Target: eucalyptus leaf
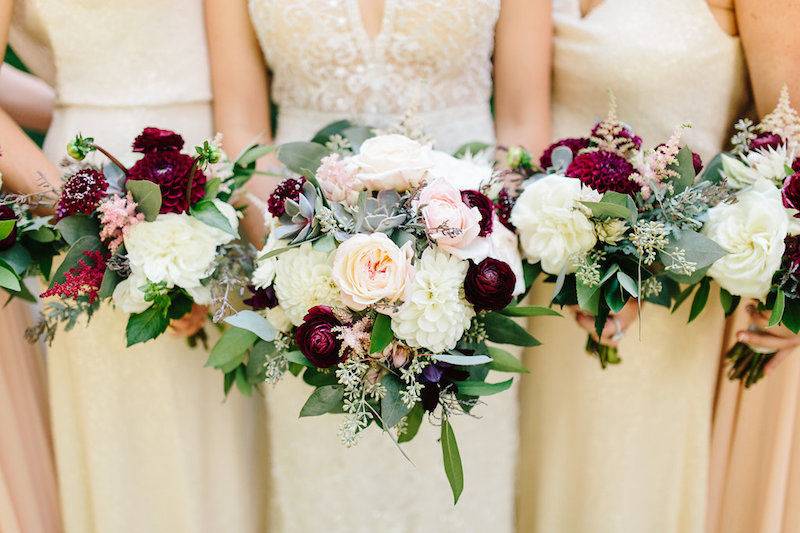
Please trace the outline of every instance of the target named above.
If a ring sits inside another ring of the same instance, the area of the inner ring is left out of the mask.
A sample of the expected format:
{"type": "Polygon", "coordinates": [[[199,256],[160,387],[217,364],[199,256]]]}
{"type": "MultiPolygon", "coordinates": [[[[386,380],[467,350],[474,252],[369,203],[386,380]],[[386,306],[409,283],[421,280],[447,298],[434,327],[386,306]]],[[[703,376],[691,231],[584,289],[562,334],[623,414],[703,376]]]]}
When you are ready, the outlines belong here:
{"type": "Polygon", "coordinates": [[[137,204],[138,211],[144,214],[146,221],[151,222],[155,220],[160,211],[162,203],[162,197],[160,187],[155,183],[145,180],[127,180],[125,186],[127,191],[130,192],[134,200],[137,204]]]}
{"type": "Polygon", "coordinates": [[[318,416],[333,412],[338,412],[341,408],[343,397],[343,388],[339,385],[329,385],[316,388],[302,408],[299,417],[318,416]]]}
{"type": "Polygon", "coordinates": [[[261,339],[265,341],[271,341],[275,340],[277,332],[270,322],[264,317],[252,310],[242,310],[234,315],[226,317],[224,321],[230,325],[249,331],[255,334],[261,339]]]}
{"type": "Polygon", "coordinates": [[[103,276],[98,296],[102,300],[112,297],[115,288],[121,280],[120,276],[113,270],[111,268],[107,268],[103,276]]]}
{"type": "Polygon", "coordinates": [[[622,287],[632,296],[637,299],[639,295],[638,285],[636,281],[627,274],[621,271],[617,271],[617,279],[622,287]]]}
{"type": "Polygon", "coordinates": [[[389,372],[381,381],[386,391],[386,393],[381,400],[381,420],[385,428],[391,428],[397,425],[400,420],[409,413],[410,408],[405,405],[401,399],[400,392],[403,386],[399,379],[393,374],[389,372]]]}
{"type": "Polygon", "coordinates": [[[190,208],[190,214],[197,219],[214,228],[218,229],[235,237],[239,237],[237,233],[231,225],[229,221],[211,200],[202,200],[190,208]]]}
{"type": "Polygon", "coordinates": [[[311,142],[323,145],[329,142],[331,137],[335,135],[342,135],[345,130],[353,126],[353,123],[348,120],[340,120],[325,126],[313,136],[311,142]]]}
{"type": "Polygon", "coordinates": [[[697,232],[689,230],[681,230],[677,236],[671,236],[670,241],[663,252],[659,252],[659,259],[667,270],[669,276],[680,283],[692,284],[697,282],[704,276],[705,272],[713,263],[728,253],[715,242],[707,237],[697,232]],[[680,274],[671,270],[678,265],[674,258],[683,251],[685,260],[695,264],[695,272],[690,275],[680,274]]]}
{"type": "Polygon", "coordinates": [[[42,226],[32,231],[26,231],[25,234],[28,238],[40,243],[46,244],[54,242],[58,238],[58,234],[51,228],[46,226],[42,226]]]}
{"type": "Polygon", "coordinates": [[[55,226],[61,234],[68,245],[72,245],[80,238],[86,236],[99,236],[100,230],[99,223],[94,219],[86,215],[79,214],[66,217],[60,220],[55,226]]]}
{"type": "Polygon", "coordinates": [[[6,250],[0,251],[0,258],[11,266],[17,275],[22,277],[32,263],[32,257],[26,248],[18,242],[14,246],[6,250]]]}
{"type": "Polygon", "coordinates": [[[582,201],[581,203],[590,209],[594,218],[612,218],[629,219],[633,217],[633,212],[627,207],[615,203],[603,202],[582,201]]]}
{"type": "Polygon", "coordinates": [[[723,179],[723,175],[722,173],[723,169],[722,154],[717,154],[706,166],[703,170],[701,175],[701,179],[716,184],[720,183],[723,179]]]}
{"type": "Polygon", "coordinates": [[[21,281],[10,265],[1,260],[0,261],[0,287],[16,292],[21,290],[21,281]]]}
{"type": "Polygon", "coordinates": [[[678,194],[682,192],[693,184],[696,176],[694,168],[693,155],[690,148],[684,146],[679,151],[676,158],[678,162],[672,166],[672,170],[677,171],[678,177],[672,180],[674,194],[678,194]]]}
{"type": "Polygon", "coordinates": [[[323,158],[331,154],[331,150],[320,144],[305,142],[292,142],[278,146],[278,159],[290,170],[298,174],[306,174],[308,170],[314,173],[319,167],[323,158]]]}
{"type": "Polygon", "coordinates": [[[333,251],[336,247],[336,240],[332,235],[328,234],[318,239],[314,242],[312,246],[314,250],[321,252],[326,253],[333,251]]]}
{"type": "Polygon", "coordinates": [[[270,153],[274,152],[276,148],[274,146],[270,146],[258,144],[248,147],[236,161],[235,164],[241,167],[247,167],[262,157],[270,153]]]}
{"type": "Polygon", "coordinates": [[[480,365],[492,362],[492,358],[486,355],[477,355],[449,354],[437,354],[430,357],[435,360],[455,365],[468,366],[480,365]]]}
{"type": "Polygon", "coordinates": [[[353,150],[357,152],[365,141],[375,135],[373,130],[370,128],[362,126],[352,126],[344,130],[342,134],[350,143],[353,150]]]}
{"type": "Polygon", "coordinates": [[[247,350],[252,347],[258,338],[256,334],[250,331],[236,327],[232,327],[226,330],[212,349],[206,364],[207,367],[222,368],[242,361],[247,350]]]}

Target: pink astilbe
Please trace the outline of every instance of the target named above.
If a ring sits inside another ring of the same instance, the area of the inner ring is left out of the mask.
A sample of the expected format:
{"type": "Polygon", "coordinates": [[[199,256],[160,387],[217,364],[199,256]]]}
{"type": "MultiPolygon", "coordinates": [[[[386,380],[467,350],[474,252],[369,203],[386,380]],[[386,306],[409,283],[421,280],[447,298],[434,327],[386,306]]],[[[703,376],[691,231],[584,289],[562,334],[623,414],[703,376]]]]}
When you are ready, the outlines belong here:
{"type": "Polygon", "coordinates": [[[83,251],[84,258],[78,260],[78,265],[68,270],[64,276],[66,280],[62,283],[54,283],[52,287],[39,296],[43,298],[55,296],[77,300],[80,296],[87,296],[89,303],[94,303],[97,299],[106,268],[106,259],[99,250],[83,251]],[[87,259],[91,261],[90,265],[87,259]]]}
{"type": "Polygon", "coordinates": [[[669,167],[677,162],[677,156],[681,148],[680,141],[683,129],[689,127],[688,123],[677,127],[667,142],[656,147],[651,153],[646,156],[643,164],[637,173],[632,174],[631,179],[640,185],[642,197],[646,200],[650,197],[653,188],[661,189],[663,184],[669,180],[678,176],[677,172],[669,167]]]}
{"type": "Polygon", "coordinates": [[[130,192],[129,192],[126,197],[114,196],[99,205],[98,210],[100,213],[100,221],[102,225],[100,236],[102,240],[106,241],[110,251],[113,254],[123,242],[125,236],[131,227],[144,220],[144,214],[135,212],[137,205],[134,201],[130,192]]]}
{"type": "Polygon", "coordinates": [[[342,347],[353,351],[355,355],[360,356],[366,355],[369,351],[371,335],[372,322],[369,318],[365,317],[350,325],[344,325],[336,329],[339,338],[342,342],[342,347]]]}

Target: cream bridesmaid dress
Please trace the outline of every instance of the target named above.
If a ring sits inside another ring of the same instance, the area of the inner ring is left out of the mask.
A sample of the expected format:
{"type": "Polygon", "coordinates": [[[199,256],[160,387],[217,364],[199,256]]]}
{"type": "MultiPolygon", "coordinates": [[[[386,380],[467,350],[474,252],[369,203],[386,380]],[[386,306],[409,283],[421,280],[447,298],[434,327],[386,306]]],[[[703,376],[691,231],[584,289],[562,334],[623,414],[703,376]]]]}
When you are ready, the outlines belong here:
{"type": "MultiPolygon", "coordinates": [[[[272,73],[272,96],[279,107],[276,142],[308,140],[327,123],[346,118],[382,128],[398,123],[406,110],[415,106],[422,128],[444,150],[452,150],[469,141],[494,142],[494,130],[489,106],[494,28],[500,9],[500,0],[421,0],[413,2],[386,0],[381,32],[373,38],[365,32],[357,0],[250,0],[251,17],[272,73]]],[[[513,493],[517,432],[515,391],[491,397],[475,411],[480,421],[464,416],[452,421],[464,464],[465,490],[455,509],[443,468],[437,428],[425,427],[405,450],[415,465],[406,461],[386,436],[371,428],[356,447],[346,449],[336,436],[341,416],[298,419],[298,413],[312,389],[300,381],[289,379],[265,393],[269,412],[276,511],[272,529],[284,532],[486,532],[509,533],[513,527],[513,493]]]]}
{"type": "MultiPolygon", "coordinates": [[[[66,533],[131,533],[264,532],[267,469],[265,422],[262,402],[233,395],[224,403],[220,376],[203,367],[207,352],[189,348],[184,339],[168,334],[147,344],[125,350],[125,316],[107,308],[94,316],[88,328],[77,327],[70,333],[61,332],[49,352],[48,365],[52,419],[63,515],[66,533]]],[[[62,159],[66,142],[77,132],[94,135],[98,143],[116,153],[126,155],[133,137],[145,126],[156,125],[182,132],[189,146],[212,135],[209,84],[201,0],[17,0],[10,43],[31,68],[56,88],[58,105],[43,149],[54,162],[62,159]]]]}
{"type": "MultiPolygon", "coordinates": [[[[690,326],[686,324],[689,304],[673,315],[661,307],[646,304],[640,324],[632,326],[620,346],[623,363],[604,370],[584,352],[586,333],[570,319],[559,321],[533,320],[532,328],[545,345],[527,355],[526,363],[531,372],[522,379],[521,460],[518,505],[519,530],[528,533],[566,532],[571,533],[698,533],[703,531],[712,409],[725,321],[714,289],[706,312],[690,326]]],[[[707,161],[728,143],[730,124],[747,109],[748,95],[744,57],[739,40],[721,31],[705,0],[606,0],[582,19],[578,0],[554,1],[555,37],[553,104],[555,138],[585,135],[595,120],[606,113],[609,88],[617,96],[619,117],[629,122],[649,146],[665,141],[677,125],[690,120],[694,125],[684,140],[707,161]]],[[[543,304],[553,292],[551,284],[538,284],[533,297],[543,304]]]]}

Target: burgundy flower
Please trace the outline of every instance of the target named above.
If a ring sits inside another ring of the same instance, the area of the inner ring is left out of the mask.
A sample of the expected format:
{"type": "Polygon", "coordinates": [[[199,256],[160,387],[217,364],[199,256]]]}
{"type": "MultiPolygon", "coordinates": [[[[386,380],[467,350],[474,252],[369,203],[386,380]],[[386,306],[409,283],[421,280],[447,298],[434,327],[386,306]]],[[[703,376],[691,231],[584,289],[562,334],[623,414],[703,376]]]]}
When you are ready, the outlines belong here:
{"type": "Polygon", "coordinates": [[[299,179],[289,178],[282,181],[275,189],[268,199],[268,211],[275,217],[281,217],[285,212],[285,202],[288,198],[297,202],[306,180],[302,175],[299,179]]]}
{"type": "MultiPolygon", "coordinates": [[[[632,142],[635,149],[638,150],[640,149],[642,144],[642,140],[639,136],[634,134],[629,128],[625,127],[617,134],[616,138],[628,140],[632,142]]],[[[600,125],[600,122],[594,126],[591,133],[593,137],[595,136],[600,125]]]]}
{"type": "Polygon", "coordinates": [[[180,213],[188,211],[189,207],[203,198],[205,191],[206,175],[199,169],[195,169],[191,193],[191,203],[187,202],[187,190],[190,171],[194,163],[194,159],[187,155],[174,151],[156,152],[147,153],[129,169],[127,180],[146,180],[158,184],[161,190],[162,202],[160,213],[180,213]]]}
{"type": "Polygon", "coordinates": [[[184,139],[178,134],[172,131],[151,127],[147,127],[143,131],[134,141],[132,148],[134,152],[147,153],[173,151],[179,152],[184,147],[184,139]]]}
{"type": "Polygon", "coordinates": [[[565,146],[571,150],[574,157],[578,155],[579,151],[589,146],[589,140],[585,138],[564,138],[550,145],[542,154],[540,158],[540,165],[544,170],[552,166],[552,153],[554,149],[561,146],[565,146]]]}
{"type": "Polygon", "coordinates": [[[77,214],[92,214],[106,195],[108,184],[102,172],[89,168],[80,170],[67,179],[62,189],[61,195],[56,205],[56,217],[60,219],[77,214]]]}
{"type": "Polygon", "coordinates": [[[497,311],[506,307],[513,300],[513,293],[516,282],[516,277],[510,266],[505,262],[491,258],[487,258],[477,264],[471,261],[464,282],[465,298],[478,310],[486,310],[497,311]]]}
{"type": "MultiPolygon", "coordinates": [[[[17,232],[17,227],[15,223],[9,235],[0,241],[0,251],[6,250],[14,246],[16,242],[17,232]]],[[[17,218],[13,208],[7,205],[0,205],[0,221],[12,220],[16,220],[17,218]]]]}
{"type": "Polygon", "coordinates": [[[481,220],[479,224],[480,228],[479,236],[484,237],[491,234],[493,223],[493,204],[491,200],[482,193],[476,190],[463,190],[461,194],[462,201],[469,207],[477,207],[481,215],[481,220]]]}
{"type": "Polygon", "coordinates": [[[769,148],[776,149],[784,143],[783,138],[778,134],[767,132],[765,132],[758,135],[752,140],[750,142],[748,146],[750,150],[756,150],[760,149],[765,150],[769,148]]]}
{"type": "Polygon", "coordinates": [[[106,268],[106,258],[97,250],[83,251],[84,258],[79,259],[77,266],[70,268],[64,275],[64,283],[54,283],[52,287],[41,294],[41,297],[57,296],[77,300],[82,297],[86,297],[89,303],[93,303],[97,300],[106,268]]]}
{"type": "Polygon", "coordinates": [[[788,268],[795,270],[800,268],[800,236],[789,236],[785,238],[785,246],[784,259],[788,264],[788,268]]]}
{"type": "Polygon", "coordinates": [[[700,155],[694,152],[692,152],[692,161],[694,169],[696,175],[700,173],[702,170],[704,165],[703,164],[702,159],[700,155]]]}
{"type": "Polygon", "coordinates": [[[510,221],[510,217],[514,206],[514,199],[508,191],[504,188],[499,191],[498,198],[495,203],[495,211],[501,223],[512,231],[516,231],[516,229],[510,221]]]}
{"type": "Polygon", "coordinates": [[[248,286],[248,288],[252,294],[250,298],[242,300],[244,304],[249,306],[254,310],[272,309],[278,305],[278,300],[273,286],[271,284],[269,287],[263,288],[256,288],[253,286],[248,286]]]}
{"type": "MultiPolygon", "coordinates": [[[[782,199],[784,207],[793,209],[800,210],[800,173],[794,173],[785,180],[781,191],[782,199]]],[[[800,219],[800,212],[794,216],[800,219]]]]}
{"type": "Polygon", "coordinates": [[[792,164],[792,170],[795,172],[800,172],[800,157],[796,157],[798,158],[795,158],[792,164]]]}
{"type": "Polygon", "coordinates": [[[566,172],[567,176],[579,179],[584,184],[601,193],[612,191],[628,194],[637,192],[641,187],[636,183],[628,178],[634,173],[634,167],[624,158],[612,152],[601,150],[579,154],[568,167],[566,172]]]}
{"type": "Polygon", "coordinates": [[[304,319],[304,323],[296,329],[295,340],[301,352],[318,368],[327,368],[340,363],[340,349],[342,343],[337,334],[331,329],[342,325],[329,306],[315,306],[309,310],[304,319]]]}
{"type": "Polygon", "coordinates": [[[424,385],[420,395],[423,407],[426,411],[430,412],[434,411],[439,402],[441,390],[456,388],[455,382],[467,380],[469,377],[469,372],[457,368],[450,364],[438,361],[426,366],[420,377],[420,382],[424,385]]]}

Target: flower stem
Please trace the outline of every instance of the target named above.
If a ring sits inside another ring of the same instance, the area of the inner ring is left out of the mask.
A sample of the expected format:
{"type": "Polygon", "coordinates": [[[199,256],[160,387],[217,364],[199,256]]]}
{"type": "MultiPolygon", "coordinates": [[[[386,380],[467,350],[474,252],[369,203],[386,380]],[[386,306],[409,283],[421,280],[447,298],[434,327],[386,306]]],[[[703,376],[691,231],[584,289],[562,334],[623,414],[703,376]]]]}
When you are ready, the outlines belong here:
{"type": "Polygon", "coordinates": [[[199,157],[193,158],[193,163],[189,171],[187,179],[187,188],[186,192],[187,212],[191,206],[192,191],[193,181],[195,173],[198,168],[199,164],[199,157]]]}
{"type": "Polygon", "coordinates": [[[598,358],[603,369],[607,368],[608,365],[613,364],[618,364],[622,362],[617,348],[599,343],[590,335],[588,335],[585,350],[590,355],[598,358]]]}
{"type": "Polygon", "coordinates": [[[127,176],[128,170],[115,156],[102,147],[96,144],[92,144],[93,148],[101,153],[105,156],[127,176]]]}

